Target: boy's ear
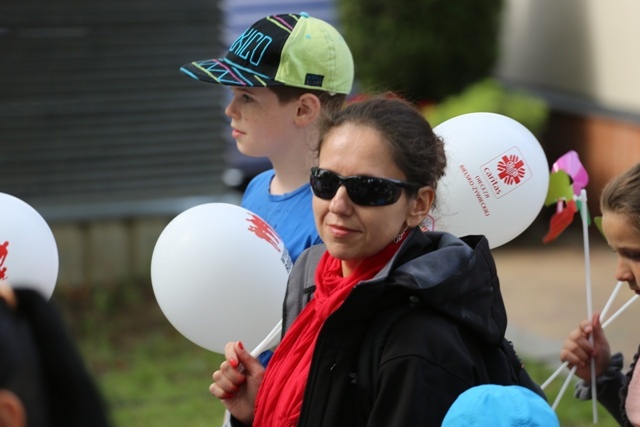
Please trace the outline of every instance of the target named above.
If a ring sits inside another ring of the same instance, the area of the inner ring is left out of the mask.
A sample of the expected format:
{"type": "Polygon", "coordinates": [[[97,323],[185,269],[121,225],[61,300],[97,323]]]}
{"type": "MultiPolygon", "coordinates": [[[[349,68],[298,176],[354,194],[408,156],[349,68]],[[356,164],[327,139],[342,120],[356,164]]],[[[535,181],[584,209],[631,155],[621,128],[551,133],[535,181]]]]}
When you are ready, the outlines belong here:
{"type": "Polygon", "coordinates": [[[24,408],[20,400],[13,392],[6,390],[0,390],[0,427],[21,427],[26,426],[26,415],[24,412],[24,408]]]}
{"type": "Polygon", "coordinates": [[[322,107],[320,99],[315,95],[311,93],[303,93],[298,99],[298,107],[296,117],[297,124],[301,126],[306,126],[314,122],[320,115],[322,107]]]}

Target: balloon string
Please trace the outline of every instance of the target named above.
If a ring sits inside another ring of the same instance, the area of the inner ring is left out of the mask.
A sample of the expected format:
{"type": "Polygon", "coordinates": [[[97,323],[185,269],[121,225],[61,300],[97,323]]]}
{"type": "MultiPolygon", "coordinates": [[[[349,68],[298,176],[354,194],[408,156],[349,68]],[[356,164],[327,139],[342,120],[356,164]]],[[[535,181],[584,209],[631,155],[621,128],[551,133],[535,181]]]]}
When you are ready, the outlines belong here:
{"type": "MultiPolygon", "coordinates": [[[[622,306],[606,321],[602,325],[603,330],[630,305],[640,296],[638,295],[634,295],[622,306]]],[[[564,368],[568,366],[568,362],[563,362],[558,368],[541,386],[543,390],[561,373],[564,368]]]]}
{"type": "Polygon", "coordinates": [[[636,294],[635,294],[619,309],[608,319],[602,325],[603,329],[607,326],[617,317],[630,305],[640,296],[636,294]]]}
{"type": "MultiPolygon", "coordinates": [[[[586,190],[582,188],[579,198],[581,202],[580,210],[582,222],[584,254],[585,264],[585,272],[587,300],[587,305],[588,319],[591,319],[593,314],[592,305],[590,261],[588,226],[588,214],[586,190]]],[[[591,387],[592,389],[592,403],[593,423],[597,424],[598,420],[597,407],[597,396],[596,381],[592,381],[591,387]]],[[[590,365],[591,377],[595,379],[595,359],[592,359],[590,365]]],[[[593,346],[594,341],[593,334],[588,338],[592,346],[593,346]]]]}
{"type": "Polygon", "coordinates": [[[577,366],[574,366],[570,371],[569,375],[568,375],[563,384],[551,408],[555,411],[567,387],[577,368],[577,366]]]}
{"type": "Polygon", "coordinates": [[[582,222],[585,269],[586,296],[587,298],[587,317],[591,320],[593,312],[592,307],[591,279],[589,246],[587,209],[586,202],[587,204],[586,191],[582,188],[579,199],[581,202],[580,210],[582,222]]]}
{"type": "Polygon", "coordinates": [[[251,351],[251,356],[256,357],[266,350],[278,344],[280,340],[281,333],[282,327],[282,318],[267,336],[251,351]]]}
{"type": "MultiPolygon", "coordinates": [[[[616,285],[614,289],[600,315],[601,321],[605,318],[608,311],[622,286],[625,282],[619,281],[616,285]]],[[[562,371],[562,370],[568,366],[568,362],[563,362],[557,369],[540,387],[544,390],[562,371]]],[[[609,319],[603,324],[603,328],[605,327],[621,313],[629,305],[634,301],[637,295],[635,295],[624,305],[609,319]]]]}
{"type": "Polygon", "coordinates": [[[618,281],[609,299],[605,305],[605,306],[601,312],[600,317],[601,321],[605,319],[608,311],[613,301],[617,295],[622,286],[626,283],[622,281],[618,281]]]}
{"type": "MultiPolygon", "coordinates": [[[[602,324],[602,329],[604,329],[612,323],[615,319],[617,317],[633,303],[640,295],[634,295],[621,307],[607,319],[607,321],[602,324]]],[[[554,379],[561,373],[563,369],[569,366],[569,362],[563,362],[555,371],[540,387],[543,391],[554,379]]]]}
{"type": "MultiPolygon", "coordinates": [[[[633,303],[640,295],[634,295],[622,306],[605,322],[602,324],[602,328],[604,329],[633,303]]],[[[560,391],[554,403],[553,407],[554,411],[556,407],[563,395],[567,385],[574,374],[576,369],[575,365],[571,370],[560,391]]],[[[565,362],[540,386],[543,391],[559,374],[564,368],[568,366],[568,362],[565,362]]],[[[592,378],[596,377],[592,373],[592,378]]]]}
{"type": "Polygon", "coordinates": [[[567,367],[569,363],[565,361],[561,364],[551,376],[541,385],[541,389],[543,390],[561,373],[563,369],[567,367]]]}

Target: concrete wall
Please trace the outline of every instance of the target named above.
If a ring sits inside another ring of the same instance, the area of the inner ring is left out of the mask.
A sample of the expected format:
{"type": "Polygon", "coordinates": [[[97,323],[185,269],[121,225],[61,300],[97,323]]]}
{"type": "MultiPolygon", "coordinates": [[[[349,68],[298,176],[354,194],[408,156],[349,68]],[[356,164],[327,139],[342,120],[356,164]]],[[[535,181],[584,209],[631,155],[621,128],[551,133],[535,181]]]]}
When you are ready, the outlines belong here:
{"type": "Polygon", "coordinates": [[[590,176],[590,182],[587,188],[590,209],[597,213],[600,191],[607,181],[640,160],[640,57],[637,45],[640,35],[640,3],[636,0],[614,0],[610,1],[590,0],[506,0],[503,18],[501,42],[501,57],[495,73],[499,78],[517,87],[522,87],[543,96],[549,103],[552,113],[542,142],[550,164],[569,150],[577,151],[590,176]]]}
{"type": "Polygon", "coordinates": [[[155,244],[163,229],[170,221],[172,217],[142,217],[133,219],[116,219],[50,224],[58,247],[60,266],[57,287],[74,289],[97,286],[113,286],[123,282],[140,281],[148,281],[150,277],[150,262],[155,244]]]}

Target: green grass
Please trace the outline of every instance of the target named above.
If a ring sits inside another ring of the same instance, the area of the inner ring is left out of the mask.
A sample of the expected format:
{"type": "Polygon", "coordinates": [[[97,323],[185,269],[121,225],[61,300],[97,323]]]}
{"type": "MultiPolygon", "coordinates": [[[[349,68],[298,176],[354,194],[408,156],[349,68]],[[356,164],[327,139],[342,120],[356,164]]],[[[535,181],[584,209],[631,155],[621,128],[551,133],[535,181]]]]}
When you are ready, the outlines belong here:
{"type": "Polygon", "coordinates": [[[221,356],[201,350],[183,338],[155,332],[131,346],[129,351],[104,355],[111,359],[102,361],[102,368],[98,373],[98,378],[113,411],[116,425],[129,426],[169,425],[174,426],[206,426],[219,425],[223,410],[220,404],[208,391],[211,374],[221,362],[221,356]]]}
{"type": "MultiPolygon", "coordinates": [[[[168,322],[158,307],[149,285],[131,284],[98,292],[56,292],[54,299],[66,317],[90,370],[94,375],[110,407],[115,427],[181,426],[198,427],[216,427],[221,425],[224,408],[208,391],[212,374],[222,362],[222,356],[199,347],[180,335],[168,322]]],[[[573,398],[573,383],[566,391],[558,407],[557,413],[562,427],[593,426],[591,402],[583,402],[573,398]]],[[[533,379],[540,384],[550,377],[553,369],[529,359],[525,364],[533,379]]],[[[564,380],[562,374],[545,390],[550,404],[553,403],[564,380]]],[[[612,417],[599,407],[597,424],[602,427],[618,426],[612,417]]]]}
{"type": "Polygon", "coordinates": [[[208,390],[211,381],[211,375],[222,362],[222,355],[205,350],[180,335],[166,319],[158,307],[152,294],[148,290],[138,292],[119,288],[94,294],[68,292],[62,295],[56,294],[55,301],[62,310],[88,366],[97,381],[110,408],[114,427],[182,426],[197,427],[221,426],[224,409],[222,405],[208,390]]]}
{"type": "MultiPolygon", "coordinates": [[[[574,378],[565,391],[556,409],[556,413],[560,421],[561,427],[580,427],[597,425],[601,427],[614,427],[619,425],[605,409],[598,405],[597,416],[598,424],[593,423],[592,401],[581,401],[573,397],[574,385],[576,381],[574,378]]],[[[555,369],[550,368],[546,365],[532,360],[528,360],[524,362],[527,370],[533,379],[539,384],[544,383],[551,375],[555,369]]],[[[560,375],[544,390],[549,404],[553,405],[566,378],[566,375],[560,375]]],[[[560,363],[558,360],[558,367],[560,363]]]]}

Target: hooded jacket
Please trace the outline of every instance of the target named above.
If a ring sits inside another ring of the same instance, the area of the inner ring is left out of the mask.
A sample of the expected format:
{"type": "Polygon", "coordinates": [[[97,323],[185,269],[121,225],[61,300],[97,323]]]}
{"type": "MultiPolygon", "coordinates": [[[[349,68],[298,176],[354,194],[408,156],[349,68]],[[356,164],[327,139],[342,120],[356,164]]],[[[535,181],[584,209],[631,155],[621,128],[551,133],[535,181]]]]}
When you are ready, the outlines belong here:
{"type": "MultiPolygon", "coordinates": [[[[372,279],[358,283],[341,306],[328,317],[319,334],[305,391],[299,425],[307,427],[326,426],[440,426],[448,409],[458,396],[472,386],[489,382],[479,351],[482,346],[498,345],[503,341],[507,320],[494,262],[486,239],[481,236],[469,236],[461,240],[450,234],[414,230],[388,264],[372,279]],[[416,307],[388,326],[389,313],[406,304],[416,307]],[[384,342],[377,348],[370,348],[369,342],[384,342]],[[363,372],[363,366],[368,367],[375,372],[363,372]]],[[[290,275],[284,309],[284,334],[313,292],[315,267],[326,247],[319,245],[306,249],[297,261],[290,275]]]]}

